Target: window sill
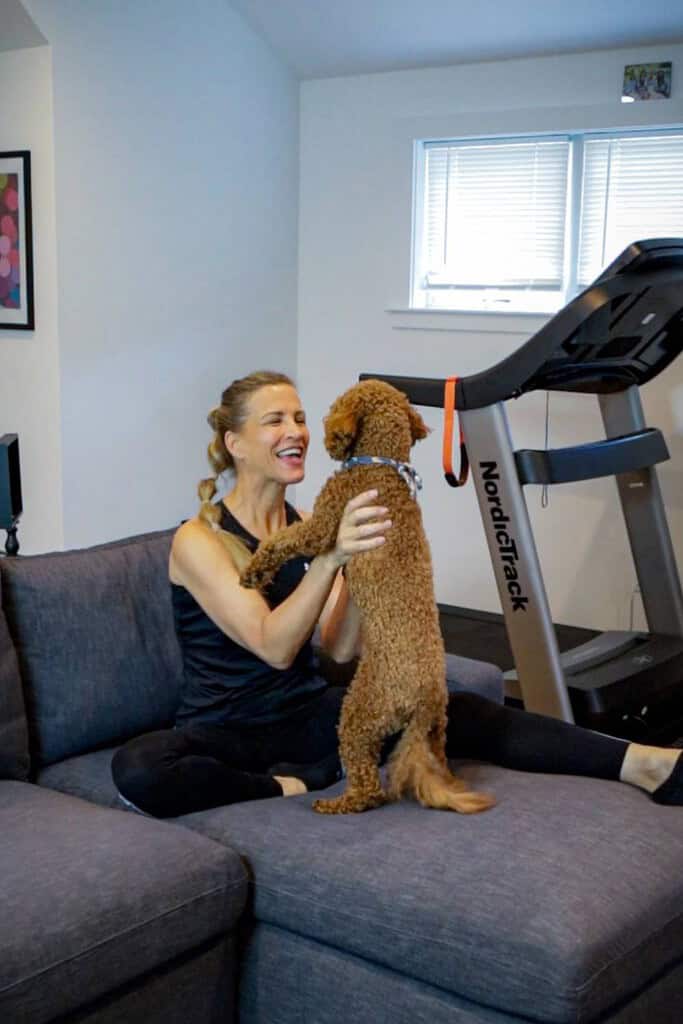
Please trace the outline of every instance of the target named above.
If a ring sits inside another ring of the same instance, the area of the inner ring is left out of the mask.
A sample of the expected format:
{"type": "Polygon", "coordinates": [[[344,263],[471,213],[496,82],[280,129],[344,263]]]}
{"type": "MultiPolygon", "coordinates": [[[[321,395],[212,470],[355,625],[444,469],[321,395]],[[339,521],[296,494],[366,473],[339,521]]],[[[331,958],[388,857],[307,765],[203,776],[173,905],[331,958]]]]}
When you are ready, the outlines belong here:
{"type": "Polygon", "coordinates": [[[390,319],[392,329],[397,330],[444,331],[474,333],[492,333],[531,336],[548,322],[553,314],[548,313],[482,310],[471,311],[405,308],[390,308],[385,310],[390,319]]]}

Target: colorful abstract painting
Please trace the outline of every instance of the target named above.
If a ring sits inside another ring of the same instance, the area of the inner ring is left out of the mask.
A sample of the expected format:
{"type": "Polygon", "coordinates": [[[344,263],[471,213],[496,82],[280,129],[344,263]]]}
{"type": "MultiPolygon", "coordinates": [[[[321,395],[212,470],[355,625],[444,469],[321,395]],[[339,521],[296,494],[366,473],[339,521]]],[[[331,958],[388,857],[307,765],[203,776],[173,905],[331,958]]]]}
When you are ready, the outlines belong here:
{"type": "Polygon", "coordinates": [[[15,329],[34,329],[30,187],[30,153],[23,151],[14,153],[0,153],[0,328],[15,329]]]}
{"type": "Polygon", "coordinates": [[[20,309],[20,263],[18,207],[18,174],[0,174],[0,303],[6,308],[20,309]]]}

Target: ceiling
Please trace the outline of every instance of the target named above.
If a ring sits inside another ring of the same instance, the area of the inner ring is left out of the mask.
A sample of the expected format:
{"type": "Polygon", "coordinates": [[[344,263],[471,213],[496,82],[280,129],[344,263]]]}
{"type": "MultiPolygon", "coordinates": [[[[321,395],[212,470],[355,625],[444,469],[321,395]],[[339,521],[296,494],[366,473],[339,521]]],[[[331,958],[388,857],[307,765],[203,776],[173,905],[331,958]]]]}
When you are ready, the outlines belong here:
{"type": "Polygon", "coordinates": [[[0,0],[0,52],[26,48],[43,45],[47,42],[22,5],[19,0],[0,0]]]}
{"type": "MultiPolygon", "coordinates": [[[[382,71],[662,43],[683,40],[683,3],[679,0],[483,0],[333,0],[229,0],[301,79],[382,71]]],[[[664,46],[661,59],[667,60],[664,46]]]]}
{"type": "MultiPolygon", "coordinates": [[[[562,53],[683,41],[683,2],[677,0],[556,0],[407,0],[228,0],[301,79],[562,53]]],[[[0,51],[43,45],[46,41],[19,0],[0,0],[0,51]]],[[[660,59],[667,59],[664,45],[660,59]]]]}

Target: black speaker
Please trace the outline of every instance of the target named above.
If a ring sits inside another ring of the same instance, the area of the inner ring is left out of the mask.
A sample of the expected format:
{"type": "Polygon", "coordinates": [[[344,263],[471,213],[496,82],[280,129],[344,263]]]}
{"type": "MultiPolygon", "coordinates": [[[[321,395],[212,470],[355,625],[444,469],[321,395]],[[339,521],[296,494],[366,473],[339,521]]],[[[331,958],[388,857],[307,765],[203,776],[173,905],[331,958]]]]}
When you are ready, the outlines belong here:
{"type": "Polygon", "coordinates": [[[22,503],[18,436],[14,434],[6,434],[0,437],[0,529],[7,530],[13,526],[21,514],[23,508],[22,503]]]}

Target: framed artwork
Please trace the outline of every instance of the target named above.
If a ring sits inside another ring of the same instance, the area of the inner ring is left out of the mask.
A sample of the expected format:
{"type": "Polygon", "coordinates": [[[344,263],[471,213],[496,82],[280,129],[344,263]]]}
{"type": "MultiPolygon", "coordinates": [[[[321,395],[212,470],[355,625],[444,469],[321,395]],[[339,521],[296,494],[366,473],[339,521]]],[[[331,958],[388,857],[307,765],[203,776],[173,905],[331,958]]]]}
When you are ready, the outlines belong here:
{"type": "Polygon", "coordinates": [[[622,93],[622,102],[632,102],[645,100],[668,99],[671,95],[672,62],[661,62],[659,63],[629,65],[625,66],[622,93]]]}
{"type": "Polygon", "coordinates": [[[0,152],[0,328],[14,330],[34,330],[33,267],[30,158],[30,151],[0,152]]]}

